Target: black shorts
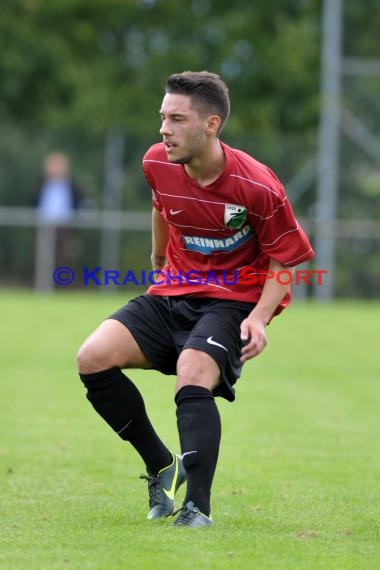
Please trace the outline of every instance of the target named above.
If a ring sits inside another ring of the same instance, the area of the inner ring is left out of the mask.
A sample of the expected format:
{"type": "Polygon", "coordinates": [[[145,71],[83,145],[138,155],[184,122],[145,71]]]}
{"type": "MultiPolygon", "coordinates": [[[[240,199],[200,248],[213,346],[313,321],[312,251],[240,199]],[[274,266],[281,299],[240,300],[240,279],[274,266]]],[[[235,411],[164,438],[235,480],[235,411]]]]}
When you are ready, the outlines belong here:
{"type": "Polygon", "coordinates": [[[109,317],[119,321],[128,328],[145,356],[152,363],[152,368],[168,375],[175,375],[178,357],[182,350],[188,348],[198,349],[210,355],[219,366],[222,381],[214,391],[214,396],[221,396],[230,401],[235,399],[234,385],[240,376],[242,365],[240,360],[242,345],[240,337],[240,325],[254,307],[254,303],[206,298],[192,298],[185,296],[167,297],[145,294],[132,300],[109,317]]]}

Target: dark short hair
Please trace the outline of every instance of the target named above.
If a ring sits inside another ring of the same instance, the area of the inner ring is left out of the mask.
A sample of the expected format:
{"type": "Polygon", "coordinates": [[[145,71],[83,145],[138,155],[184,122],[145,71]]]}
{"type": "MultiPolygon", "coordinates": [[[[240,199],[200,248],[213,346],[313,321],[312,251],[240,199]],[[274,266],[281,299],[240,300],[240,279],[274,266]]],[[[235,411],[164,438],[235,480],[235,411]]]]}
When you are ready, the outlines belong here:
{"type": "Polygon", "coordinates": [[[190,97],[193,105],[201,115],[213,114],[218,115],[221,119],[221,124],[217,134],[221,131],[230,113],[230,104],[228,88],[222,79],[216,74],[205,71],[196,72],[186,71],[181,73],[172,75],[168,78],[165,89],[166,93],[186,95],[190,97]]]}

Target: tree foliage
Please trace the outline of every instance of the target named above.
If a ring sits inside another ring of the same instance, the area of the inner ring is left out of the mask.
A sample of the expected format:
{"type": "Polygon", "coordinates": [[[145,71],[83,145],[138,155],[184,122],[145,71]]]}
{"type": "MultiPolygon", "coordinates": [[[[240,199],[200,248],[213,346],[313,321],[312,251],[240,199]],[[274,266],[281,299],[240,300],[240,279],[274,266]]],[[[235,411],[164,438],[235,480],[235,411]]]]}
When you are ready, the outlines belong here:
{"type": "Polygon", "coordinates": [[[234,111],[229,129],[232,134],[305,129],[315,125],[317,109],[318,23],[318,8],[316,0],[262,2],[243,0],[228,4],[219,0],[194,0],[190,2],[178,0],[53,0],[4,0],[0,17],[0,44],[1,114],[19,123],[54,128],[81,128],[94,133],[105,132],[111,123],[127,129],[138,141],[152,134],[152,122],[155,118],[165,79],[171,73],[187,69],[209,69],[221,74],[230,84],[234,111]]]}

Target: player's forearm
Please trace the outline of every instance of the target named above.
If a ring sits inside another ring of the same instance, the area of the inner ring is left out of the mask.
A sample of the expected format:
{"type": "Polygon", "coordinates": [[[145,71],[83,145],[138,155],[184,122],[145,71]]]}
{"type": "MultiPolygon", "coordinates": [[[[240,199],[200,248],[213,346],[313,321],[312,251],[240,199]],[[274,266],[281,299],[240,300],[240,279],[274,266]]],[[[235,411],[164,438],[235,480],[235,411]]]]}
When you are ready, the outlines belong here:
{"type": "Polygon", "coordinates": [[[271,259],[269,264],[268,271],[271,277],[265,281],[260,299],[256,306],[250,314],[250,317],[257,319],[265,325],[269,322],[278,306],[288,291],[290,286],[281,284],[280,279],[277,279],[277,273],[285,270],[293,273],[293,269],[283,265],[275,260],[271,259]]]}
{"type": "Polygon", "coordinates": [[[159,270],[163,268],[166,262],[166,249],[169,237],[167,224],[157,209],[153,207],[152,216],[152,247],[151,262],[154,270],[159,270]]]}

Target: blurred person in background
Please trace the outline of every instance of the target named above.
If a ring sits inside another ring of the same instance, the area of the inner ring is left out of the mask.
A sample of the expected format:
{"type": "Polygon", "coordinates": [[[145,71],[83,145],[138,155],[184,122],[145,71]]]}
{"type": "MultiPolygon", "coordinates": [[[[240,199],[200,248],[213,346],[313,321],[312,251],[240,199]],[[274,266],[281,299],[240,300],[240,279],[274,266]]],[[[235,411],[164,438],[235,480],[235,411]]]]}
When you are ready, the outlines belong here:
{"type": "Polygon", "coordinates": [[[43,163],[43,178],[39,187],[35,205],[36,205],[39,211],[39,216],[41,220],[52,225],[61,224],[70,221],[75,210],[78,209],[83,198],[82,193],[71,177],[71,166],[69,160],[63,153],[58,152],[54,152],[47,155],[43,163]]]}
{"type": "Polygon", "coordinates": [[[55,226],[56,250],[56,266],[70,266],[75,258],[78,245],[73,235],[72,230],[68,227],[75,213],[84,203],[83,193],[71,176],[71,165],[67,156],[61,152],[56,151],[48,154],[44,159],[42,167],[43,176],[38,188],[33,204],[38,210],[38,216],[42,223],[51,226],[55,226]]]}

